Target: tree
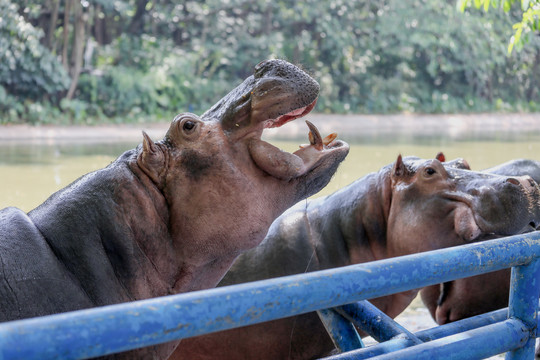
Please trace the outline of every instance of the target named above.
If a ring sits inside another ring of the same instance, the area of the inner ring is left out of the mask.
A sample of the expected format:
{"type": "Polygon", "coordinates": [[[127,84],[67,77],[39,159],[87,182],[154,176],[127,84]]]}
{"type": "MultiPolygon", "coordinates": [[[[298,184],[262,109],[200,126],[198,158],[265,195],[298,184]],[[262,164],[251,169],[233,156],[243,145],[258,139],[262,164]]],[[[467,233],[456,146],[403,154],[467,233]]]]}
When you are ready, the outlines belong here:
{"type": "MultiPolygon", "coordinates": [[[[511,53],[514,47],[521,49],[525,43],[529,41],[530,34],[534,32],[538,34],[540,30],[540,0],[520,0],[521,20],[513,25],[514,33],[512,37],[510,38],[508,46],[508,53],[511,53]]],[[[473,5],[477,8],[482,8],[487,12],[490,7],[497,8],[501,8],[506,12],[511,11],[513,5],[519,1],[513,0],[458,0],[457,6],[463,13],[466,8],[473,5]]]]}
{"type": "Polygon", "coordinates": [[[69,77],[55,57],[40,41],[44,35],[43,31],[32,26],[18,12],[18,6],[7,0],[0,0],[0,14],[2,14],[2,21],[0,21],[0,86],[4,87],[9,94],[34,99],[40,99],[53,97],[67,88],[69,77]]]}
{"type": "MultiPolygon", "coordinates": [[[[2,12],[0,28],[8,26],[10,30],[0,31],[0,101],[11,96],[18,117],[28,120],[30,108],[50,110],[57,116],[61,110],[69,122],[119,118],[132,120],[164,117],[179,111],[201,112],[250,74],[257,63],[267,58],[281,58],[299,64],[322,84],[317,110],[331,113],[448,112],[508,110],[539,111],[540,57],[540,37],[528,36],[536,28],[523,29],[518,40],[528,38],[529,46],[509,55],[506,44],[512,33],[512,25],[524,21],[523,11],[513,6],[506,11],[470,11],[460,14],[453,3],[436,0],[381,0],[364,2],[340,0],[308,0],[301,2],[290,0],[186,0],[181,2],[137,0],[0,0],[10,11],[2,12]]],[[[462,8],[483,4],[488,0],[468,0],[462,8]]],[[[539,0],[530,0],[526,8],[535,10],[539,0]]],[[[31,121],[41,121],[49,116],[44,112],[31,121]]],[[[508,4],[513,4],[515,0],[497,0],[508,4]]],[[[0,105],[0,115],[7,108],[0,105]]]]}

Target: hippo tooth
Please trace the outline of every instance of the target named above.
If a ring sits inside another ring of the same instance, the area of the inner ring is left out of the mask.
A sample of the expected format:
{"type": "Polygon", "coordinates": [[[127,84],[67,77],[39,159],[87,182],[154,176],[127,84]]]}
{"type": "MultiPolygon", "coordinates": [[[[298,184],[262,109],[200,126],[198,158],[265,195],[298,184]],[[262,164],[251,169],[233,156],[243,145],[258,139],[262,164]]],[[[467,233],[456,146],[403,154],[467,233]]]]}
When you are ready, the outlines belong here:
{"type": "Polygon", "coordinates": [[[322,150],[323,148],[323,142],[322,137],[316,126],[307,120],[305,121],[308,126],[310,130],[309,134],[308,135],[311,146],[312,145],[318,150],[322,150]]]}
{"type": "Polygon", "coordinates": [[[328,145],[337,138],[338,134],[336,133],[331,133],[323,139],[323,143],[326,147],[328,145]]]}
{"type": "MultiPolygon", "coordinates": [[[[322,138],[322,143],[324,146],[328,146],[331,143],[337,138],[338,134],[336,133],[331,133],[323,139],[322,138]]],[[[309,136],[310,144],[303,144],[299,145],[299,148],[302,149],[312,145],[315,145],[315,140],[313,135],[312,132],[309,132],[309,136]]]]}

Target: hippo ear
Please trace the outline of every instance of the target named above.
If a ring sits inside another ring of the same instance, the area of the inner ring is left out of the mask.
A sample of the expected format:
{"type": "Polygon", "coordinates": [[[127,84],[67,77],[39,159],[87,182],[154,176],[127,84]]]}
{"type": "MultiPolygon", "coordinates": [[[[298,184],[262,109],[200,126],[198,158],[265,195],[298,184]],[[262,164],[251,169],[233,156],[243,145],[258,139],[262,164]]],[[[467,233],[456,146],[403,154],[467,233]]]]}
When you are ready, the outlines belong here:
{"type": "Polygon", "coordinates": [[[162,149],[154,143],[148,135],[143,131],[143,137],[142,150],[138,156],[137,161],[140,168],[157,184],[161,183],[161,175],[165,167],[165,156],[162,149]]]}
{"type": "Polygon", "coordinates": [[[438,152],[435,158],[436,159],[441,162],[445,162],[446,161],[445,158],[445,154],[444,156],[443,152],[438,152]]]}
{"type": "Polygon", "coordinates": [[[471,170],[471,168],[468,162],[464,159],[459,159],[458,164],[459,168],[469,170],[471,170]]]}
{"type": "Polygon", "coordinates": [[[402,157],[400,153],[393,167],[392,172],[392,176],[395,177],[401,177],[405,175],[407,171],[407,170],[402,160],[402,157]]]}

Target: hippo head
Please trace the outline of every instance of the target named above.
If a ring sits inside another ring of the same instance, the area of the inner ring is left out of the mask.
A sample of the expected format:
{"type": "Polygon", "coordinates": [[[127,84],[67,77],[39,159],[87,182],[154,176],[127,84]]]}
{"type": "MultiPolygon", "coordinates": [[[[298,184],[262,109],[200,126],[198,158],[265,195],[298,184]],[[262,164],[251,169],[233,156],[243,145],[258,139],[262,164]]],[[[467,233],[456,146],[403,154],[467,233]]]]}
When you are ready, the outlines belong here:
{"type": "Polygon", "coordinates": [[[334,133],[323,139],[314,126],[308,122],[310,143],[292,154],[283,151],[261,140],[262,133],[265,128],[281,126],[310,112],[315,105],[319,90],[318,83],[297,67],[282,60],[269,60],[256,65],[254,73],[201,116],[185,113],[176,116],[163,140],[154,143],[145,133],[142,146],[138,150],[137,165],[157,186],[165,198],[170,218],[169,225],[173,242],[178,244],[178,255],[191,269],[210,264],[216,275],[200,282],[201,286],[214,286],[240,252],[257,245],[264,237],[272,221],[294,203],[317,192],[327,184],[348,152],[348,144],[335,139],[334,133]]]}
{"type": "MultiPolygon", "coordinates": [[[[510,268],[477,276],[460,279],[424,288],[421,292],[422,300],[438,324],[444,324],[502,308],[508,306],[510,285],[510,268]]],[[[540,179],[540,163],[530,160],[514,160],[483,171],[483,173],[510,176],[507,181],[516,184],[525,180],[525,187],[528,182],[533,192],[529,192],[531,202],[528,209],[523,208],[518,212],[517,216],[525,220],[524,213],[533,214],[537,212],[538,204],[534,181],[540,179]],[[528,176],[533,175],[534,179],[528,176]]],[[[518,229],[527,220],[516,223],[516,227],[510,229],[502,235],[513,235],[532,230],[539,225],[536,214],[524,229],[518,229]]],[[[508,212],[508,217],[517,221],[512,213],[515,208],[510,206],[508,212]]],[[[497,237],[493,234],[486,237],[480,237],[479,240],[497,237]]],[[[464,241],[455,245],[467,243],[464,241]]]]}
{"type": "MultiPolygon", "coordinates": [[[[471,171],[467,162],[463,158],[445,162],[444,155],[438,154],[435,159],[427,160],[399,157],[391,169],[390,182],[391,193],[387,201],[391,203],[388,218],[388,248],[389,256],[396,256],[432,250],[532,231],[540,224],[539,187],[530,176],[507,176],[489,173],[471,171]]],[[[476,279],[470,278],[424,288],[421,293],[424,302],[434,317],[440,324],[463,317],[465,313],[473,315],[470,304],[475,303],[482,309],[484,301],[494,301],[490,292],[472,291],[471,287],[480,285],[476,279]],[[475,294],[473,302],[465,300],[471,294],[475,294]]]]}
{"type": "Polygon", "coordinates": [[[513,177],[470,171],[465,161],[459,159],[449,162],[442,162],[438,159],[426,160],[411,158],[402,159],[400,155],[393,166],[391,177],[391,206],[388,218],[389,250],[393,256],[432,250],[483,240],[533,231],[540,222],[540,211],[538,203],[540,192],[536,183],[529,176],[517,176],[513,177]]]}

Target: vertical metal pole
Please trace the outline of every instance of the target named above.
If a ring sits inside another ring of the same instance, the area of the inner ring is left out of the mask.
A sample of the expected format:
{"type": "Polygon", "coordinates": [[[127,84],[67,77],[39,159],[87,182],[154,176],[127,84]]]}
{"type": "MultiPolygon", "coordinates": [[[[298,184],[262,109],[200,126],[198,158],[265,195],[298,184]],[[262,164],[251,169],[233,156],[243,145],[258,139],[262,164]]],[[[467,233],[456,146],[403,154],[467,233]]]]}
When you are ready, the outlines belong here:
{"type": "Polygon", "coordinates": [[[331,338],[334,344],[341,352],[345,352],[365,347],[360,337],[353,324],[332,309],[322,309],[317,311],[317,313],[331,338]]]}
{"type": "Polygon", "coordinates": [[[515,318],[521,320],[530,332],[530,336],[523,346],[515,350],[508,352],[506,356],[506,360],[530,359],[534,359],[534,353],[535,339],[537,335],[537,323],[538,299],[540,295],[540,258],[537,258],[527,265],[513,267],[511,274],[511,283],[509,305],[509,318],[515,318]]]}

